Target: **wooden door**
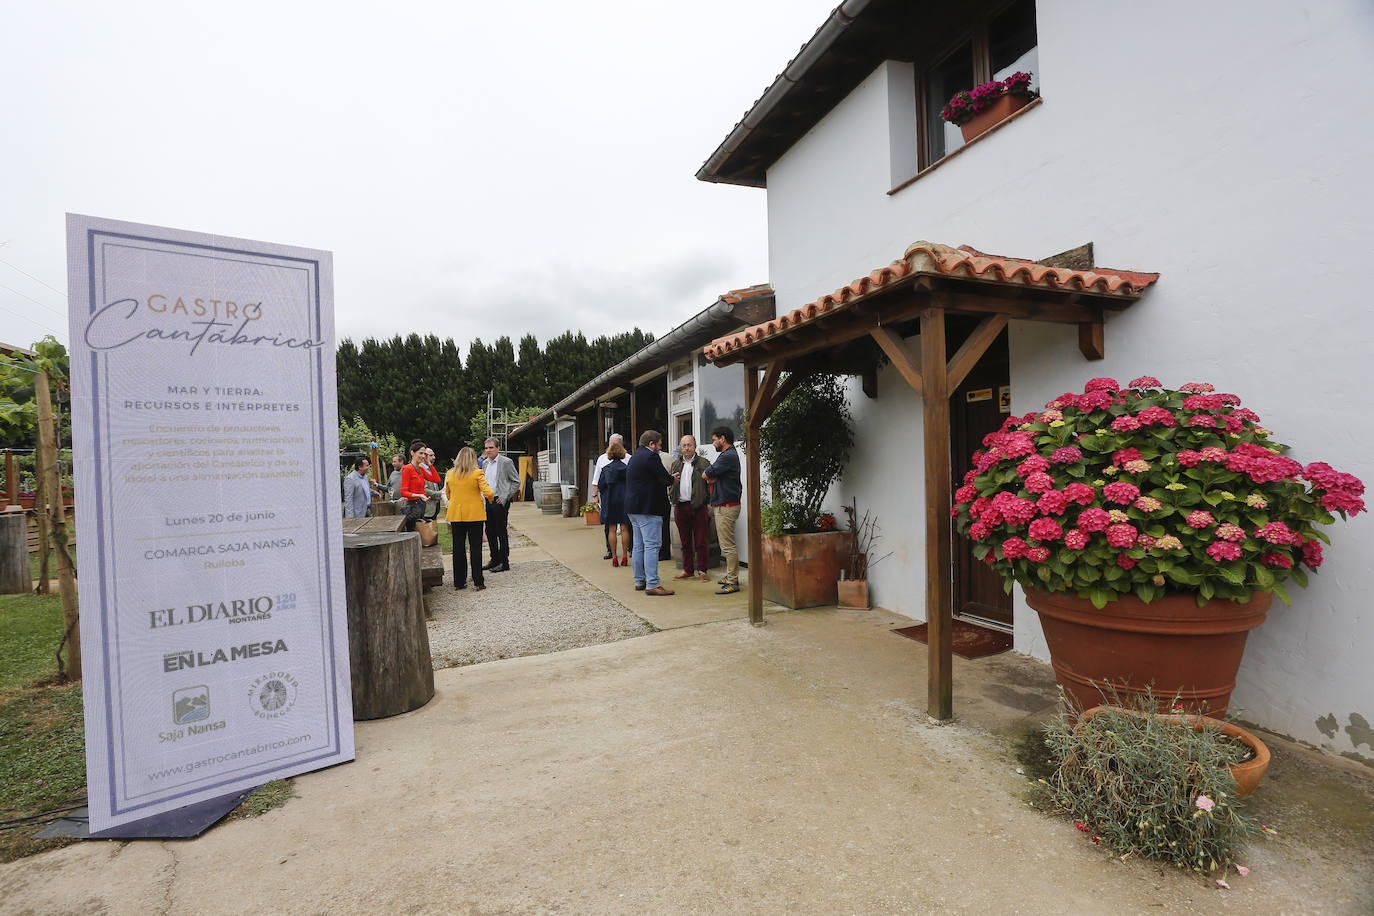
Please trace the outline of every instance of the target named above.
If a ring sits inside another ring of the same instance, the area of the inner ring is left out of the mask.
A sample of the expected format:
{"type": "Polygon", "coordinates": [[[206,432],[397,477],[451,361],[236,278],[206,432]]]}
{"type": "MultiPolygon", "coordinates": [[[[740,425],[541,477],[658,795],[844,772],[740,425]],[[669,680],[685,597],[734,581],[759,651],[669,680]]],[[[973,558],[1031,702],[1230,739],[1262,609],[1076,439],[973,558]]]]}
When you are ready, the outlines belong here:
{"type": "MultiPolygon", "coordinates": [[[[964,473],[972,467],[972,454],[982,447],[982,439],[986,434],[997,430],[1010,412],[1009,358],[1006,333],[1004,330],[951,398],[951,467],[954,488],[962,485],[964,473]]],[[[1002,578],[972,556],[972,541],[956,531],[954,535],[954,616],[1008,628],[1012,626],[1012,597],[1004,592],[1002,578]]]]}

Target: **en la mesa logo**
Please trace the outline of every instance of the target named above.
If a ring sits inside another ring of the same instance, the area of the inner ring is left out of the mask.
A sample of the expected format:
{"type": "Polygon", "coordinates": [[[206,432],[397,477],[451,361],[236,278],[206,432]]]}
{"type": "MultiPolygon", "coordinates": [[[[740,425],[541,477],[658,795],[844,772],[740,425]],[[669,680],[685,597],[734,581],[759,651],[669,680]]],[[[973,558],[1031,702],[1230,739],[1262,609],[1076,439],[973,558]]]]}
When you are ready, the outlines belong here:
{"type": "Polygon", "coordinates": [[[249,331],[249,325],[264,318],[266,310],[261,302],[240,305],[227,300],[194,299],[191,307],[180,297],[170,306],[165,295],[155,294],[144,300],[131,297],[121,298],[102,306],[91,315],[83,334],[85,343],[91,350],[102,351],[117,349],[141,340],[190,343],[189,354],[194,355],[201,344],[235,347],[264,345],[308,350],[324,346],[324,340],[294,336],[285,332],[249,331]],[[228,305],[234,305],[234,317],[229,317],[228,305]]]}
{"type": "Polygon", "coordinates": [[[194,650],[184,650],[163,654],[163,673],[171,673],[188,668],[199,667],[260,657],[288,651],[285,640],[279,639],[246,644],[226,649],[220,648],[205,652],[194,650]]]}
{"type": "Polygon", "coordinates": [[[154,629],[224,619],[234,622],[270,619],[274,604],[272,597],[264,595],[255,597],[189,605],[184,608],[164,608],[149,610],[149,629],[154,629]]]}

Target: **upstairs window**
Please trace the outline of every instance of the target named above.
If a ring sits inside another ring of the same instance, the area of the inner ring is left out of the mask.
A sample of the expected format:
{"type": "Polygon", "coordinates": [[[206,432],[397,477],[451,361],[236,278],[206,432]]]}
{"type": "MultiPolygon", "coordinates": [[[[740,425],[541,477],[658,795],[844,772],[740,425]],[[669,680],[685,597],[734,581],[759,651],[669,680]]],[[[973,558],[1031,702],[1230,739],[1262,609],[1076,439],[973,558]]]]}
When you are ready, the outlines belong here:
{"type": "Polygon", "coordinates": [[[920,168],[925,168],[963,145],[960,128],[940,119],[940,111],[955,93],[995,79],[1003,79],[1020,70],[1032,73],[1031,90],[1039,91],[1039,73],[1034,0],[1016,0],[1010,4],[981,6],[974,11],[965,33],[951,47],[947,46],[919,75],[918,88],[920,168]]]}

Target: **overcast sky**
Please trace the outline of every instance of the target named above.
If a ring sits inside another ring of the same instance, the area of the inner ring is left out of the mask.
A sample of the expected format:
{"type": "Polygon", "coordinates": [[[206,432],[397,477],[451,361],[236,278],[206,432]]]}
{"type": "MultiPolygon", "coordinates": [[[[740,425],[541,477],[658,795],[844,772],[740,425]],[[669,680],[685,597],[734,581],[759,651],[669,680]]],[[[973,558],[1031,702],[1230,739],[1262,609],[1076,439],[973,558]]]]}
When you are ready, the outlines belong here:
{"type": "Polygon", "coordinates": [[[333,251],[337,335],[355,338],[417,332],[468,341],[533,333],[542,341],[570,327],[594,336],[639,327],[659,335],[709,305],[721,291],[767,281],[764,191],[698,182],[695,171],[828,14],[837,0],[699,0],[693,3],[463,0],[433,4],[105,2],[0,2],[0,101],[5,137],[0,150],[0,340],[24,346],[50,332],[66,343],[64,213],[72,212],[333,251]]]}

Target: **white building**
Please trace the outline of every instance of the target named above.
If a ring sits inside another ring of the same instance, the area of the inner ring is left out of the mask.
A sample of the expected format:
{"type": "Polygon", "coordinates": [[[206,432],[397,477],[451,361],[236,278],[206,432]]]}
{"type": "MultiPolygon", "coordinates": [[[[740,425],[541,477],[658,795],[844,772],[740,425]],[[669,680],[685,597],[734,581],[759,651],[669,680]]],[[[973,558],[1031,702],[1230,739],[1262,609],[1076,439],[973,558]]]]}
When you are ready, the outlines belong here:
{"type": "MultiPolygon", "coordinates": [[[[1321,460],[1372,482],[1370,417],[1374,415],[1374,321],[1366,306],[1365,274],[1374,245],[1374,136],[1360,89],[1374,60],[1374,5],[1358,0],[1319,3],[1161,0],[1148,6],[1080,0],[993,0],[936,6],[891,0],[848,0],[840,5],[697,174],[704,180],[767,188],[770,276],[780,316],[886,266],[921,238],[1032,261],[1065,253],[1059,265],[1159,272],[1159,280],[1129,309],[1108,312],[1098,329],[1106,358],[1089,363],[1093,329],[1014,318],[951,399],[956,474],[962,472],[957,418],[973,424],[1009,385],[1008,411],[1022,415],[1094,376],[1155,376],[1171,387],[1202,380],[1239,395],[1301,462],[1321,460]],[[965,146],[937,113],[953,90],[1019,70],[1032,71],[1041,98],[965,146]]],[[[1321,572],[1251,635],[1232,704],[1233,713],[1274,731],[1374,765],[1374,615],[1364,597],[1374,593],[1374,522],[1364,515],[1335,525],[1321,572]]],[[[927,616],[921,401],[890,363],[876,370],[877,398],[865,397],[855,376],[851,400],[859,439],[854,459],[832,498],[875,509],[892,559],[873,570],[871,586],[876,603],[921,620],[927,616]]],[[[1048,658],[1038,621],[1019,593],[1005,609],[964,585],[954,611],[1012,626],[1017,651],[1048,658]]]]}

